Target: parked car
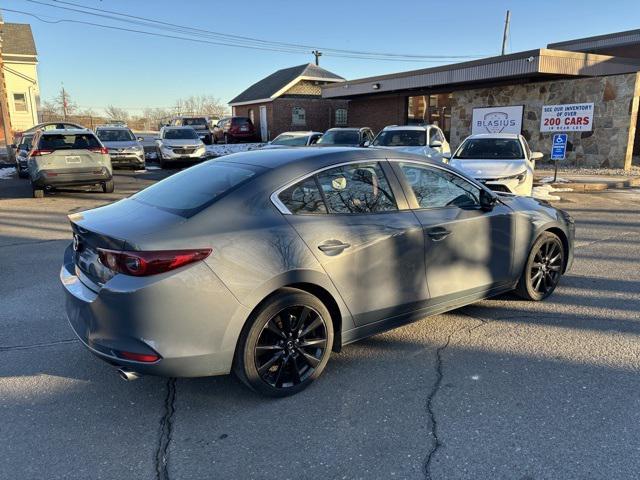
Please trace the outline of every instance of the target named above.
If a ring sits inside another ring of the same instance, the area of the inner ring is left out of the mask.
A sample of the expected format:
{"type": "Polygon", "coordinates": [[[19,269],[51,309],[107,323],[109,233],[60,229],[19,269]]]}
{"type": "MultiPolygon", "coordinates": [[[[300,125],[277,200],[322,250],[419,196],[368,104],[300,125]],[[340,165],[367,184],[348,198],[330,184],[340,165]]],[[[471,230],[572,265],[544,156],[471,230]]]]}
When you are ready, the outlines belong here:
{"type": "Polygon", "coordinates": [[[285,132],[279,135],[262,148],[269,149],[286,148],[310,146],[316,144],[319,138],[323,135],[321,132],[307,131],[294,131],[290,132],[285,132]]]}
{"type": "Polygon", "coordinates": [[[480,181],[493,190],[528,196],[532,194],[535,161],[543,157],[543,153],[531,151],[523,135],[500,133],[498,134],[478,134],[467,137],[453,155],[450,164],[455,167],[480,181]]]}
{"type": "Polygon", "coordinates": [[[185,126],[192,127],[197,132],[199,137],[205,145],[210,145],[212,142],[212,133],[210,127],[210,119],[206,116],[179,116],[172,119],[170,123],[171,126],[185,126]]]}
{"type": "Polygon", "coordinates": [[[347,344],[403,324],[511,290],[527,300],[539,301],[549,296],[573,261],[574,223],[567,213],[532,198],[497,194],[451,167],[398,151],[389,161],[387,150],[327,147],[243,152],[197,165],[167,178],[126,199],[99,208],[69,215],[74,241],[66,250],[60,277],[66,292],[67,315],[74,331],[91,352],[120,369],[120,375],[129,380],[143,374],[177,377],[236,373],[244,383],[265,395],[282,396],[299,392],[320,376],[331,354],[347,344]]]}
{"type": "Polygon", "coordinates": [[[373,147],[391,149],[421,155],[427,158],[446,162],[451,155],[451,149],[442,131],[438,126],[432,125],[427,125],[423,126],[388,126],[379,132],[371,144],[373,147]]]}
{"type": "Polygon", "coordinates": [[[259,137],[251,119],[247,117],[235,116],[222,118],[214,127],[213,134],[213,139],[214,143],[234,143],[243,141],[244,142],[254,142],[259,141],[259,137]]]}
{"type": "Polygon", "coordinates": [[[35,133],[27,133],[22,135],[20,141],[17,146],[16,153],[16,170],[20,178],[28,178],[28,159],[29,153],[32,147],[32,141],[35,133]]]}
{"type": "Polygon", "coordinates": [[[145,154],[143,145],[141,143],[142,137],[137,138],[129,128],[125,126],[111,125],[97,126],[95,132],[103,144],[108,149],[113,167],[128,167],[136,169],[145,169],[145,154]]]}
{"type": "Polygon", "coordinates": [[[112,166],[108,151],[91,130],[87,129],[67,129],[55,130],[39,130],[34,136],[28,158],[28,168],[34,197],[38,198],[43,197],[44,191],[59,187],[94,185],[101,185],[104,193],[111,193],[115,190],[112,175],[112,166]]]}
{"type": "Polygon", "coordinates": [[[318,145],[327,146],[344,146],[363,147],[368,145],[373,140],[374,136],[372,130],[366,126],[361,128],[332,128],[326,131],[317,142],[318,145]]]}
{"type": "Polygon", "coordinates": [[[38,124],[26,130],[17,132],[15,134],[13,144],[9,145],[8,151],[9,159],[10,161],[14,161],[17,147],[20,142],[23,135],[32,134],[39,130],[44,130],[46,131],[56,129],[83,129],[84,127],[75,123],[63,121],[61,122],[46,122],[38,124]]]}
{"type": "Polygon", "coordinates": [[[170,162],[191,161],[198,161],[204,159],[206,155],[206,147],[195,130],[190,127],[184,127],[167,126],[160,128],[159,137],[156,141],[157,155],[161,168],[167,167],[170,162]]]}

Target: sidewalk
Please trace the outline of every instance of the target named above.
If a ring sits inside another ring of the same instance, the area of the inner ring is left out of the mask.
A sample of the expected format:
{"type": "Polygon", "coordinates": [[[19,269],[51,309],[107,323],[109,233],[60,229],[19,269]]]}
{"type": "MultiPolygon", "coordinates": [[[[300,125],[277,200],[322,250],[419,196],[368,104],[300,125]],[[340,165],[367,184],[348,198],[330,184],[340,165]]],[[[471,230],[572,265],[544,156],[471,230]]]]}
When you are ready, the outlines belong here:
{"type": "Polygon", "coordinates": [[[603,169],[590,171],[586,169],[576,170],[565,169],[559,170],[557,175],[558,181],[554,183],[552,180],[554,175],[553,169],[540,169],[535,171],[534,185],[539,185],[550,184],[554,187],[561,188],[570,188],[575,192],[587,192],[600,191],[610,189],[640,187],[640,169],[635,167],[629,172],[603,169]]]}

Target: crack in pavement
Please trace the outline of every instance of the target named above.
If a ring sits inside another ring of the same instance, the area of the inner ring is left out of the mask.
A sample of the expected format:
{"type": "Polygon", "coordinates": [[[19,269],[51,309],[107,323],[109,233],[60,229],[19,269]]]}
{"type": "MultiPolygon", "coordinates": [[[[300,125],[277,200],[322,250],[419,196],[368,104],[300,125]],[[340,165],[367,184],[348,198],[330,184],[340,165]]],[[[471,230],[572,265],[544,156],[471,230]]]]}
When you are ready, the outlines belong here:
{"type": "Polygon", "coordinates": [[[435,414],[433,404],[435,397],[439,391],[443,376],[443,368],[442,353],[447,349],[455,335],[464,330],[467,330],[467,334],[487,324],[488,320],[483,320],[464,313],[462,314],[480,322],[479,324],[472,327],[460,327],[448,335],[445,343],[436,350],[436,379],[427,398],[427,411],[429,418],[429,422],[431,425],[431,434],[433,438],[432,446],[427,455],[424,466],[425,476],[426,480],[432,480],[431,469],[431,464],[434,457],[437,452],[442,445],[438,435],[438,425],[435,414]]]}
{"type": "Polygon", "coordinates": [[[156,477],[159,480],[169,480],[168,465],[168,449],[172,438],[173,428],[173,417],[175,413],[176,389],[176,378],[169,378],[167,382],[167,393],[164,404],[164,412],[160,422],[160,434],[155,457],[156,477]]]}
{"type": "Polygon", "coordinates": [[[52,346],[64,344],[74,343],[78,341],[75,337],[71,339],[65,339],[56,341],[40,343],[24,345],[0,346],[0,352],[29,349],[36,348],[52,346]]]}

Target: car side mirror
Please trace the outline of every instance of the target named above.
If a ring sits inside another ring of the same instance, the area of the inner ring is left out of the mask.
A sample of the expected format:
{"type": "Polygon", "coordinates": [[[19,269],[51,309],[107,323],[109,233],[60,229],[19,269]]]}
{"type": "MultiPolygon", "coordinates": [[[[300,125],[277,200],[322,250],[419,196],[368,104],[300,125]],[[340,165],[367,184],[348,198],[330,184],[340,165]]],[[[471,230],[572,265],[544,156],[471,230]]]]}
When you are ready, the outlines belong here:
{"type": "Polygon", "coordinates": [[[542,159],[544,156],[545,155],[541,152],[532,152],[530,157],[530,161],[531,159],[533,161],[542,159]]]}
{"type": "Polygon", "coordinates": [[[144,138],[142,137],[137,137],[137,140],[140,142],[144,141],[144,138]]]}
{"type": "Polygon", "coordinates": [[[480,205],[483,211],[491,211],[497,203],[497,196],[485,190],[480,190],[480,205]]]}
{"type": "Polygon", "coordinates": [[[434,140],[430,142],[429,146],[432,148],[439,148],[443,146],[443,144],[441,141],[437,140],[434,140]]]}
{"type": "Polygon", "coordinates": [[[370,145],[370,141],[366,140],[368,141],[366,141],[361,145],[364,147],[369,147],[370,145]]]}

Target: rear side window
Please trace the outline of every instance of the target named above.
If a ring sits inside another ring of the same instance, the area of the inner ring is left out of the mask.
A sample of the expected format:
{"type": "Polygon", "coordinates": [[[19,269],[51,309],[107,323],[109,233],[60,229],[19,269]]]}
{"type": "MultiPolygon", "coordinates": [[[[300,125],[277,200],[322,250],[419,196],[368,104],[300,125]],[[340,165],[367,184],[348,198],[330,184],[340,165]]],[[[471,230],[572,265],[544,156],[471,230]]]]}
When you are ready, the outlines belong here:
{"type": "Polygon", "coordinates": [[[280,200],[292,214],[320,214],[327,213],[326,207],[315,179],[316,178],[312,177],[302,181],[292,186],[280,193],[279,198],[280,200]]]}
{"type": "Polygon", "coordinates": [[[260,167],[227,163],[220,161],[210,161],[184,170],[145,189],[131,197],[135,200],[187,218],[192,216],[212,204],[218,199],[240,185],[248,181],[261,171],[260,167]]]}
{"type": "Polygon", "coordinates": [[[101,148],[101,145],[99,141],[93,134],[88,133],[86,134],[46,134],[41,136],[38,146],[38,149],[43,150],[60,150],[83,149],[94,149],[101,148]]]}

